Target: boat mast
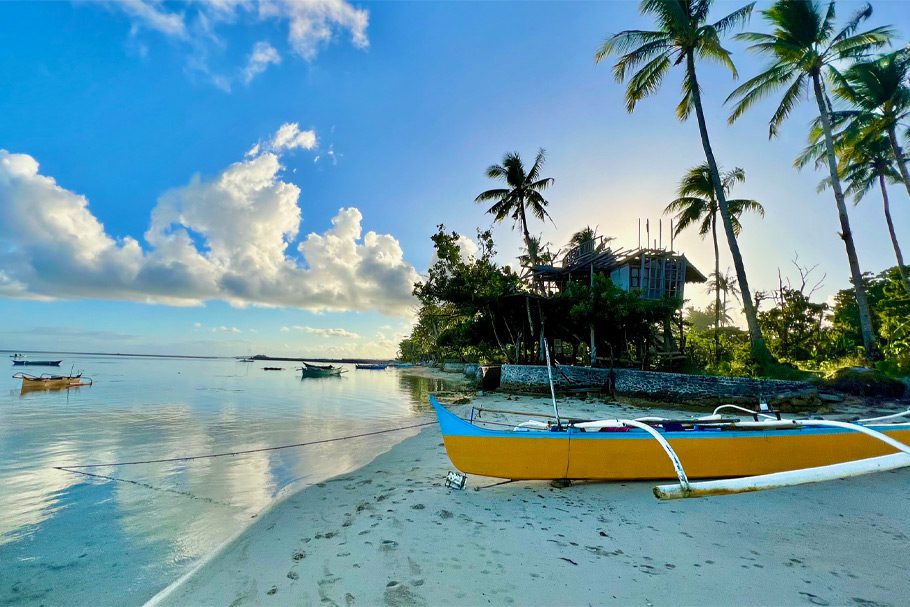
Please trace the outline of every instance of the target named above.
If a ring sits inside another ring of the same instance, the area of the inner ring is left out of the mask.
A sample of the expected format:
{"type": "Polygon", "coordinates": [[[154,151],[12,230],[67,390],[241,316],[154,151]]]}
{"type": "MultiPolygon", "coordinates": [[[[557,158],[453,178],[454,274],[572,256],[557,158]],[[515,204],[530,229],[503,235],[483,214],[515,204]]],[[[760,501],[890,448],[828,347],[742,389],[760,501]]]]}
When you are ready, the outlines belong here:
{"type": "Polygon", "coordinates": [[[555,395],[555,390],[552,376],[548,343],[545,337],[543,338],[547,367],[548,377],[551,393],[552,402],[554,410],[554,414],[556,419],[557,428],[561,428],[561,423],[559,415],[558,407],[555,395]]]}

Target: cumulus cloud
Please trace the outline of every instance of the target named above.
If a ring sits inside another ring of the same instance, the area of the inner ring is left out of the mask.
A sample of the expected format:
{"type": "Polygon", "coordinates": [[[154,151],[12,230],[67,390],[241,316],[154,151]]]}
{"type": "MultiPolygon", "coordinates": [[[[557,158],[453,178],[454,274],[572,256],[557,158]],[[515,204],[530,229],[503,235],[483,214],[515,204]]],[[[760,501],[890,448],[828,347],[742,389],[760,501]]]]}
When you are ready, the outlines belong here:
{"type": "Polygon", "coordinates": [[[281,332],[288,332],[292,330],[299,331],[309,334],[317,335],[328,338],[333,337],[352,339],[360,339],[361,336],[357,333],[348,331],[342,328],[317,328],[306,326],[294,325],[289,327],[285,326],[281,328],[281,332]]]}
{"type": "Polygon", "coordinates": [[[230,327],[222,325],[217,327],[213,327],[210,332],[219,333],[232,333],[237,334],[241,333],[241,329],[232,326],[230,327]]]}
{"type": "Polygon", "coordinates": [[[91,212],[86,197],[59,186],[52,177],[41,174],[37,160],[26,154],[0,153],[0,296],[23,298],[108,298],[178,305],[201,305],[208,300],[224,300],[235,306],[256,305],[294,307],[315,311],[377,310],[391,315],[406,315],[412,303],[411,287],[418,278],[394,236],[362,230],[363,217],[357,208],[340,208],[325,233],[310,233],[298,241],[301,213],[298,185],[282,180],[279,151],[307,146],[296,123],[271,139],[268,148],[233,164],[212,178],[193,177],[188,184],[163,193],[152,212],[144,246],[133,237],[114,238],[91,212]]]}
{"type": "Polygon", "coordinates": [[[280,63],[281,57],[273,45],[264,41],[256,43],[243,68],[217,71],[211,67],[212,54],[226,53],[228,45],[218,32],[225,26],[239,27],[266,21],[276,21],[287,24],[287,44],[293,53],[308,61],[314,60],[322,49],[340,36],[347,35],[354,46],[361,49],[369,46],[367,33],[369,14],[368,10],[356,8],[344,0],[206,0],[180,5],[179,10],[171,8],[160,0],[119,0],[106,5],[127,14],[132,24],[131,35],[135,39],[143,29],[183,42],[189,52],[187,64],[191,71],[202,74],[221,90],[230,91],[233,83],[238,80],[247,84],[269,67],[280,63]]]}

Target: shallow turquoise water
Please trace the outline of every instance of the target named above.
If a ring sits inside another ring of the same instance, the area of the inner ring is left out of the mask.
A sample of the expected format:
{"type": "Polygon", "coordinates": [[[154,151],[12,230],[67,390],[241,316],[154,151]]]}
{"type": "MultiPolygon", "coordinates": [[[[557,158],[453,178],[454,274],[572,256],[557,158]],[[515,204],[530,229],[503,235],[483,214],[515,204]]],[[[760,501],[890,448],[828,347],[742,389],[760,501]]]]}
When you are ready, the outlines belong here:
{"type": "MultiPolygon", "coordinates": [[[[99,478],[53,468],[236,451],[311,441],[401,426],[428,420],[427,392],[443,388],[437,381],[405,376],[399,371],[356,371],[352,368],[340,378],[300,379],[291,362],[241,363],[230,360],[166,359],[61,355],[64,373],[73,366],[94,379],[94,386],[20,394],[20,381],[10,378],[17,366],[0,378],[0,605],[140,605],[210,551],[254,520],[255,516],[284,492],[357,468],[417,429],[290,449],[210,459],[83,469],[99,478]],[[264,365],[285,367],[285,371],[263,372],[264,365]]],[[[50,369],[32,366],[23,370],[36,374],[50,369]]]]}

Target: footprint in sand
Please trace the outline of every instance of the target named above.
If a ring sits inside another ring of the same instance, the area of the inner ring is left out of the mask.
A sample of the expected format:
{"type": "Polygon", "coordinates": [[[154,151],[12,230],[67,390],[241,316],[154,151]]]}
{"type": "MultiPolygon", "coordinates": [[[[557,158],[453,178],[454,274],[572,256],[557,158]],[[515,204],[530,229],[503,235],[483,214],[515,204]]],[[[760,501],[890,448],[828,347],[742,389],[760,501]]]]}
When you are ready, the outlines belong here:
{"type": "Polygon", "coordinates": [[[381,550],[387,552],[395,549],[398,545],[397,541],[389,540],[382,540],[380,547],[381,550]]]}
{"type": "Polygon", "coordinates": [[[292,560],[297,561],[299,561],[306,557],[306,553],[302,550],[297,550],[299,551],[295,551],[292,555],[292,560]]]}

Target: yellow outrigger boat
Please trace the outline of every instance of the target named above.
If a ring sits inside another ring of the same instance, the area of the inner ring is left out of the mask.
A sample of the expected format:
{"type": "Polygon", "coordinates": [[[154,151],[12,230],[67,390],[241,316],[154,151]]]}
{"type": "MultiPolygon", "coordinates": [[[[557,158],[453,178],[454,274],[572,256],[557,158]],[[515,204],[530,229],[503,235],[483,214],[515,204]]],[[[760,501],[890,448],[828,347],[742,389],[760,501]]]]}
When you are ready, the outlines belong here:
{"type": "Polygon", "coordinates": [[[21,391],[62,389],[67,388],[91,385],[93,381],[89,378],[83,378],[82,373],[71,375],[58,375],[44,374],[36,376],[21,372],[13,374],[13,378],[22,379],[21,391]]]}
{"type": "MultiPolygon", "coordinates": [[[[720,407],[711,416],[682,420],[652,418],[559,422],[554,422],[527,421],[508,430],[486,429],[451,413],[431,395],[430,402],[436,411],[448,456],[457,469],[465,473],[515,480],[593,480],[616,481],[678,479],[681,487],[675,494],[657,497],[679,497],[734,492],[722,484],[692,483],[688,480],[742,477],[763,481],[769,476],[790,471],[801,472],[802,483],[823,480],[818,474],[830,474],[846,463],[867,462],[873,471],[910,466],[910,423],[884,423],[887,419],[910,415],[910,411],[902,414],[852,423],[823,420],[782,419],[776,414],[751,411],[730,405],[720,407]],[[733,408],[750,415],[746,420],[721,414],[721,410],[733,408]]],[[[781,486],[777,477],[770,479],[768,487],[759,487],[753,482],[739,491],[781,486]]]]}

